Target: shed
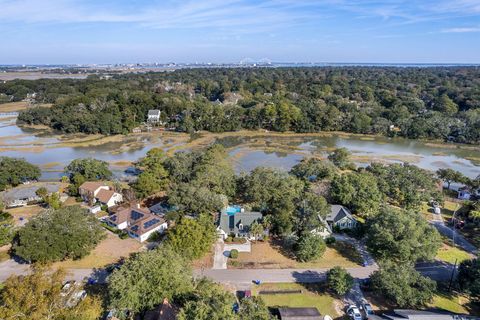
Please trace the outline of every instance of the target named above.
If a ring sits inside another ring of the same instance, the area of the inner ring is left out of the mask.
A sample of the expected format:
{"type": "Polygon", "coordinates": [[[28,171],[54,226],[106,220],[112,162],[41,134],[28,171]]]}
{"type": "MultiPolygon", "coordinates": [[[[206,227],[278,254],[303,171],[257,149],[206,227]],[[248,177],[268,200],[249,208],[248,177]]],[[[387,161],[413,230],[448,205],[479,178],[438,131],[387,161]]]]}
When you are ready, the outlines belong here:
{"type": "Polygon", "coordinates": [[[320,313],[317,308],[313,307],[303,308],[298,307],[296,308],[278,308],[279,315],[281,320],[322,320],[321,314],[320,313]]]}

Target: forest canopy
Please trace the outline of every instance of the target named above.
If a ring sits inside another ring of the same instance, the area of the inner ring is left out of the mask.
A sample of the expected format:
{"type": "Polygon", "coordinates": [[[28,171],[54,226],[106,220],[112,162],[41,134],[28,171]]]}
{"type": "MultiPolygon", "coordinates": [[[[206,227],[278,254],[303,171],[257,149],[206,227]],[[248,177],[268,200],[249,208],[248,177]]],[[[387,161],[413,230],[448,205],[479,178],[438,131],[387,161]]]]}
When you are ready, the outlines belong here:
{"type": "Polygon", "coordinates": [[[204,130],[215,132],[233,131],[243,129],[264,129],[276,131],[312,132],[327,131],[341,131],[366,134],[397,135],[415,139],[422,138],[439,139],[465,143],[478,143],[480,139],[480,69],[476,67],[441,67],[419,68],[379,67],[312,67],[308,68],[234,68],[184,69],[167,72],[117,75],[107,81],[96,75],[83,80],[64,79],[16,80],[0,84],[0,93],[8,96],[11,101],[23,100],[30,93],[36,93],[36,103],[53,103],[53,108],[35,107],[21,113],[18,119],[19,123],[42,124],[67,133],[82,132],[87,133],[118,134],[127,133],[146,120],[148,109],[161,109],[163,123],[169,128],[189,132],[204,130]]]}

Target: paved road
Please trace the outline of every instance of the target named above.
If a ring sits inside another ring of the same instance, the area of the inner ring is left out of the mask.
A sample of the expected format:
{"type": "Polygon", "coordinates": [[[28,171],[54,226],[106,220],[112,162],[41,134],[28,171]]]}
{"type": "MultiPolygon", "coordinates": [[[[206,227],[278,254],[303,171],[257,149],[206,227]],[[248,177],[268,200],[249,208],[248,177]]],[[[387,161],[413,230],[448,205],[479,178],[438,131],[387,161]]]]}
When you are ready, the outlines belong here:
{"type": "Polygon", "coordinates": [[[453,237],[455,241],[455,245],[460,247],[466,251],[476,256],[478,253],[478,249],[470,243],[458,232],[447,226],[441,221],[436,220],[432,222],[432,225],[443,235],[449,238],[449,239],[453,239],[453,237]]]}
{"type": "MultiPolygon", "coordinates": [[[[206,270],[195,270],[195,276],[205,276],[222,283],[239,284],[248,284],[252,283],[252,280],[259,280],[263,282],[301,282],[305,283],[320,282],[325,280],[327,268],[320,269],[236,269],[216,270],[212,269],[206,270]]],[[[378,269],[376,266],[370,266],[366,267],[348,268],[347,269],[355,278],[364,279],[369,277],[371,273],[378,269]]]]}

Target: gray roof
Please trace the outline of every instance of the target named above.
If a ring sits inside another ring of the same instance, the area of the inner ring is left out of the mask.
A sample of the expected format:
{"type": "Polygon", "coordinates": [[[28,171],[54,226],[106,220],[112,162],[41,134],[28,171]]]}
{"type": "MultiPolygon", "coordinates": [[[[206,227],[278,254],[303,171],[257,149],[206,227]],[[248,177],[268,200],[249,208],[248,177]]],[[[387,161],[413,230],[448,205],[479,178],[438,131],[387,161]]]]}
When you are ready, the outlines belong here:
{"type": "Polygon", "coordinates": [[[340,205],[331,205],[331,212],[327,215],[326,220],[328,222],[336,223],[345,217],[347,217],[350,219],[355,220],[348,209],[340,205]]]}
{"type": "Polygon", "coordinates": [[[406,319],[413,320],[453,320],[455,315],[447,312],[443,312],[425,311],[421,310],[399,309],[395,309],[393,314],[384,314],[385,317],[389,319],[402,320],[406,319]]]}
{"type": "Polygon", "coordinates": [[[24,199],[37,198],[36,192],[40,187],[45,187],[49,193],[54,193],[59,191],[60,187],[60,183],[36,183],[33,185],[22,185],[2,193],[2,197],[6,202],[11,201],[24,199]]]}
{"type": "Polygon", "coordinates": [[[154,110],[149,110],[148,113],[149,117],[151,114],[152,116],[159,115],[160,115],[161,111],[156,109],[154,110]]]}
{"type": "Polygon", "coordinates": [[[254,221],[258,221],[262,219],[262,214],[259,212],[240,212],[233,215],[229,215],[225,212],[221,212],[219,220],[219,226],[222,230],[228,234],[232,232],[235,233],[239,233],[239,225],[242,224],[243,226],[243,232],[248,232],[249,227],[254,221]]]}
{"type": "Polygon", "coordinates": [[[298,308],[278,308],[281,320],[321,320],[322,318],[320,313],[317,308],[313,307],[309,308],[302,308],[296,307],[298,308]]]}

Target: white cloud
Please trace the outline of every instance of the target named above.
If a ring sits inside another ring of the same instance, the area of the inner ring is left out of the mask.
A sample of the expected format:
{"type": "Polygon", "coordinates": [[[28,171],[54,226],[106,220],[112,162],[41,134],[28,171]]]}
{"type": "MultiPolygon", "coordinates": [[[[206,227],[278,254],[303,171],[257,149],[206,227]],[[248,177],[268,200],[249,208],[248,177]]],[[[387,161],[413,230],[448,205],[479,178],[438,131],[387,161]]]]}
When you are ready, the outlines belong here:
{"type": "Polygon", "coordinates": [[[480,32],[480,27],[455,27],[457,28],[452,28],[444,29],[440,32],[444,33],[471,33],[480,32]]]}

